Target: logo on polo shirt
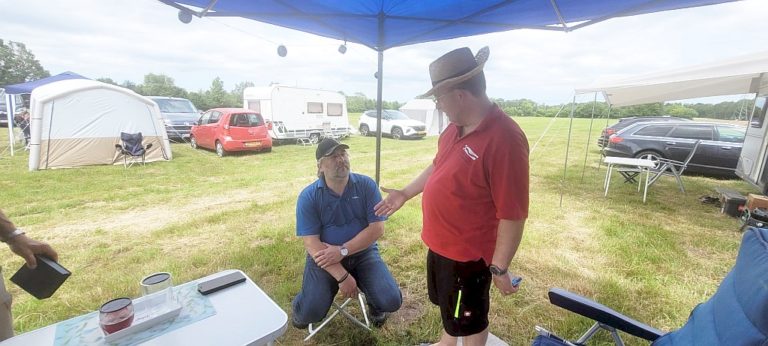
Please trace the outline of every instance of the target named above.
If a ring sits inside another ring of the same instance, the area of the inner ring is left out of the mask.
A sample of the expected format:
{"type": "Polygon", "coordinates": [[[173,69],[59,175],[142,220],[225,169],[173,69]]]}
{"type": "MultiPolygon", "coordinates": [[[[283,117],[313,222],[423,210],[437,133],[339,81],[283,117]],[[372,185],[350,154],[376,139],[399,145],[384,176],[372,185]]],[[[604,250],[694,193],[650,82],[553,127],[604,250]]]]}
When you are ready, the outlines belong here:
{"type": "Polygon", "coordinates": [[[473,160],[477,160],[479,157],[468,145],[464,145],[463,150],[468,157],[473,160]]]}

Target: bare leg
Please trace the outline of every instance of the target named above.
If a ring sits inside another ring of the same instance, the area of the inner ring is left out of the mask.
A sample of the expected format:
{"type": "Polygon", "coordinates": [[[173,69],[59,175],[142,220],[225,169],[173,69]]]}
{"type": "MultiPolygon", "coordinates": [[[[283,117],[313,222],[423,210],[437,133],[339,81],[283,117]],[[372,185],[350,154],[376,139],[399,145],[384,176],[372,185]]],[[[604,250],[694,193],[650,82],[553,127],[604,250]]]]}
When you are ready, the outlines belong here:
{"type": "Polygon", "coordinates": [[[458,338],[450,335],[447,332],[443,331],[440,341],[438,343],[431,345],[434,346],[456,346],[457,344],[458,338]]]}
{"type": "Polygon", "coordinates": [[[476,334],[470,335],[463,338],[463,346],[485,346],[486,344],[489,332],[488,327],[486,329],[476,334]]]}

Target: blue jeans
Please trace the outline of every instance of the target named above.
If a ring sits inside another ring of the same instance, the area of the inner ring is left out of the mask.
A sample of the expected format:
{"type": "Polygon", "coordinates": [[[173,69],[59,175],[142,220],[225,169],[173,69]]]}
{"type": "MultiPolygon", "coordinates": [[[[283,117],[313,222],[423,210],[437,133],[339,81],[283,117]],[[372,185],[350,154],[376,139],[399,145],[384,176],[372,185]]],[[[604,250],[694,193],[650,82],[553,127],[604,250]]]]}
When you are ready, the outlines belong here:
{"type": "MultiPolygon", "coordinates": [[[[366,297],[372,316],[385,312],[393,312],[398,310],[402,303],[402,297],[400,289],[379,254],[378,248],[375,244],[360,252],[348,256],[341,261],[342,266],[355,278],[358,287],[366,297]]],[[[294,321],[300,324],[305,324],[319,322],[325,317],[339,289],[337,281],[326,271],[318,266],[311,257],[307,254],[301,291],[294,299],[292,303],[293,317],[294,321]]]]}

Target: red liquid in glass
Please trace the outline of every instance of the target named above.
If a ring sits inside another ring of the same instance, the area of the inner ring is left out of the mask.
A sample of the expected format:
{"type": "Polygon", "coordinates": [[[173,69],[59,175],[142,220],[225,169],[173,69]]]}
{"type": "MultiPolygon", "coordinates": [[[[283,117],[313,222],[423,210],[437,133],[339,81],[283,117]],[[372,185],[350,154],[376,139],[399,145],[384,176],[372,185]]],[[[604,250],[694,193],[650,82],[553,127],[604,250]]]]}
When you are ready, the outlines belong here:
{"type": "Polygon", "coordinates": [[[103,331],[107,334],[111,334],[120,330],[124,329],[128,327],[132,324],[134,317],[132,313],[126,318],[113,322],[109,318],[105,321],[101,321],[100,325],[103,331]]]}

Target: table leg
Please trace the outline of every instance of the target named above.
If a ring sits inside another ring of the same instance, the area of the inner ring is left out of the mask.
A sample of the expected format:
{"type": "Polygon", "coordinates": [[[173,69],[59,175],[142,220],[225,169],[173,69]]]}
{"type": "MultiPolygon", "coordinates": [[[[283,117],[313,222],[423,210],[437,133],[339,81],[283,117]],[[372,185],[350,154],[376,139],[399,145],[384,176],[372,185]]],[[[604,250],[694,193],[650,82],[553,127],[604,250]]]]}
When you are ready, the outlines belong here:
{"type": "Polygon", "coordinates": [[[604,184],[604,189],[605,189],[604,193],[604,197],[607,197],[608,189],[609,189],[610,181],[613,166],[614,165],[609,163],[607,167],[606,176],[604,184]]]}
{"type": "MultiPolygon", "coordinates": [[[[650,169],[648,168],[644,168],[644,169],[646,173],[646,177],[644,189],[643,203],[647,202],[646,201],[647,195],[647,190],[649,183],[650,169]]],[[[642,180],[641,178],[640,180],[642,180]]]]}

